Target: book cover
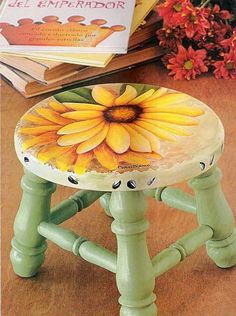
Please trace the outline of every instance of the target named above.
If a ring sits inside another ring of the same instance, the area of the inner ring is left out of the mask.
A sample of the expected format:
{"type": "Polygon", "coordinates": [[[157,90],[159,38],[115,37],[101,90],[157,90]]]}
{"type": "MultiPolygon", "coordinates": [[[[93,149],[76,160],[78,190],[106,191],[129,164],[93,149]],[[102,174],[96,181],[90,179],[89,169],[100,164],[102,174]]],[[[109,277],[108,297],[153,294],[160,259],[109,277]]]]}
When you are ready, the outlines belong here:
{"type": "MultiPolygon", "coordinates": [[[[32,57],[42,59],[46,59],[63,62],[79,64],[89,66],[104,67],[111,61],[115,54],[109,53],[80,53],[66,52],[62,53],[54,52],[35,52],[37,51],[27,52],[25,51],[24,53],[18,52],[11,52],[11,54],[28,57],[32,57]]],[[[133,34],[140,24],[148,14],[158,2],[158,0],[144,0],[140,1],[136,1],[136,5],[134,11],[133,19],[131,27],[131,34],[133,34]]],[[[9,50],[5,53],[9,54],[9,50]]]]}
{"type": "Polygon", "coordinates": [[[133,12],[135,4],[135,0],[101,0],[97,1],[81,0],[59,0],[53,1],[43,0],[6,0],[1,11],[0,22],[0,30],[1,34],[0,51],[25,51],[30,50],[64,52],[69,48],[71,52],[96,53],[94,52],[117,53],[126,53],[127,51],[130,29],[133,16],[133,12]]]}

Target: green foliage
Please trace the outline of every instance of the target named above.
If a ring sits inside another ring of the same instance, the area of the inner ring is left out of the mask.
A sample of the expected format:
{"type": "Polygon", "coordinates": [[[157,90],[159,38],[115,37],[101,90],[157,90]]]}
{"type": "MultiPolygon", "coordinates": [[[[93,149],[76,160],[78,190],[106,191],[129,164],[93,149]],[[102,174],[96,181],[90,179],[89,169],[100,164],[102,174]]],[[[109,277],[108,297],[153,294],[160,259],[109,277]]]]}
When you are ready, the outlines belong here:
{"type": "Polygon", "coordinates": [[[56,100],[62,103],[64,102],[89,103],[95,103],[95,102],[92,97],[91,93],[91,89],[82,87],[83,88],[77,88],[67,91],[59,93],[54,96],[56,100]]]}

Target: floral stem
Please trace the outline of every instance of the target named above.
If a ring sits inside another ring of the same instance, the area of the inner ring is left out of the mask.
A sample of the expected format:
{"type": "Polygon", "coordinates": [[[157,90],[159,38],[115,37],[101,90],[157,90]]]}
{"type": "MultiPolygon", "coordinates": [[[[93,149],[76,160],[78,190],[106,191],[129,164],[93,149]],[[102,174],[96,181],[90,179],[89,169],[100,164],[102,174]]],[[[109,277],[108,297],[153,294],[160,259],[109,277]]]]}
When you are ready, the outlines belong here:
{"type": "Polygon", "coordinates": [[[204,8],[211,0],[207,0],[207,1],[203,3],[200,7],[200,8],[204,8]]]}

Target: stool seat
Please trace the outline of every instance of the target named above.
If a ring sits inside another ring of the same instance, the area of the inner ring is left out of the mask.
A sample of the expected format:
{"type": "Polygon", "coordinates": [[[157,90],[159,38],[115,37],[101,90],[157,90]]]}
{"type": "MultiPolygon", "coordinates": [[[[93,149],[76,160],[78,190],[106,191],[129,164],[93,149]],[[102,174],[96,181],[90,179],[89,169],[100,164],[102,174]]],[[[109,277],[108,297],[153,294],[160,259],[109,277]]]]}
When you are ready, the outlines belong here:
{"type": "Polygon", "coordinates": [[[17,154],[24,167],[36,175],[55,183],[76,188],[105,191],[117,191],[140,190],[165,186],[180,182],[196,176],[209,169],[218,160],[223,149],[224,133],[223,127],[218,117],[208,106],[188,95],[169,89],[156,86],[137,84],[123,84],[122,83],[90,86],[69,90],[48,98],[38,103],[25,114],[18,123],[15,132],[15,145],[17,154]]]}

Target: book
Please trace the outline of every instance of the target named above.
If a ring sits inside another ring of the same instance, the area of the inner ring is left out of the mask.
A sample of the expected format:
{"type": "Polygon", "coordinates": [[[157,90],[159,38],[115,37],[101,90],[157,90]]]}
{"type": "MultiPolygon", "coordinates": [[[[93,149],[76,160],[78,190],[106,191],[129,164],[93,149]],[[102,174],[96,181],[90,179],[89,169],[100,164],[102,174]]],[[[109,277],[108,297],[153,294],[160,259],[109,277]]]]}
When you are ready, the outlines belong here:
{"type": "Polygon", "coordinates": [[[33,59],[22,57],[15,56],[1,55],[0,58],[1,63],[5,64],[12,67],[24,72],[35,79],[47,83],[52,83],[61,79],[61,80],[67,77],[72,75],[73,73],[77,73],[78,70],[83,68],[83,66],[76,64],[63,63],[54,61],[33,59]]]}
{"type": "MultiPolygon", "coordinates": [[[[22,53],[16,52],[12,53],[11,51],[11,55],[15,55],[27,57],[31,58],[44,59],[62,62],[75,63],[87,66],[105,67],[112,59],[116,55],[108,53],[107,54],[103,53],[92,53],[90,54],[66,52],[62,54],[63,53],[49,52],[45,53],[41,52],[40,53],[36,52],[26,52],[22,53]]],[[[133,20],[131,27],[131,33],[132,35],[140,25],[145,18],[155,6],[159,0],[143,0],[137,4],[134,10],[133,20]]],[[[5,53],[9,54],[9,50],[5,53]]]]}
{"type": "Polygon", "coordinates": [[[70,51],[80,53],[93,53],[97,52],[114,53],[126,53],[135,3],[135,0],[104,0],[94,1],[90,0],[86,1],[70,0],[66,1],[62,0],[53,1],[29,0],[5,0],[1,11],[0,20],[1,34],[0,47],[1,51],[20,51],[22,52],[34,50],[40,51],[61,52],[70,51]]]}
{"type": "Polygon", "coordinates": [[[82,69],[77,71],[77,73],[71,76],[53,83],[54,84],[43,84],[24,73],[12,67],[2,64],[0,64],[0,72],[5,79],[17,90],[23,95],[28,98],[34,96],[44,93],[64,88],[65,87],[77,84],[82,84],[90,80],[120,71],[137,66],[138,65],[153,61],[161,57],[164,53],[159,46],[155,43],[151,43],[146,47],[144,47],[132,50],[132,51],[125,55],[120,55],[114,58],[111,62],[105,69],[96,67],[86,67],[82,69]]]}
{"type": "MultiPolygon", "coordinates": [[[[83,68],[84,66],[79,65],[75,64],[64,63],[53,61],[43,60],[32,58],[21,57],[3,54],[2,54],[0,59],[2,63],[8,65],[17,69],[27,74],[37,80],[48,83],[52,83],[55,81],[61,80],[76,73],[78,70],[83,68]]],[[[129,43],[129,51],[144,45],[153,38],[155,38],[155,34],[160,25],[161,20],[159,16],[153,12],[151,12],[146,19],[139,28],[130,38],[129,43]]]]}

